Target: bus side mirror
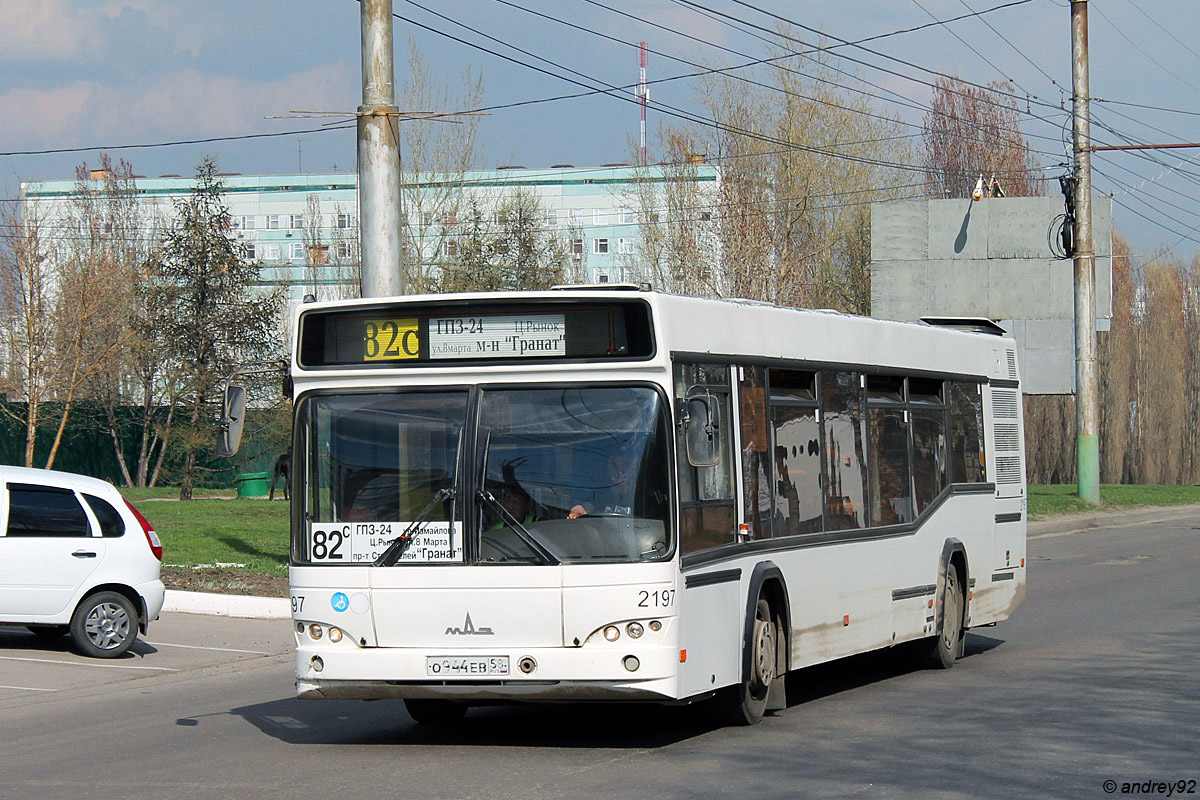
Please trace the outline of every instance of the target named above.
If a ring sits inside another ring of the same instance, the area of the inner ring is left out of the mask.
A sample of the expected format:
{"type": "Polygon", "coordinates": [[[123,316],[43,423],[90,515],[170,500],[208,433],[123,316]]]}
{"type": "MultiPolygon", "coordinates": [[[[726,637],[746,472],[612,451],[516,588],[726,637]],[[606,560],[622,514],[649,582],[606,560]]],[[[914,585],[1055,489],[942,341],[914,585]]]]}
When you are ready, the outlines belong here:
{"type": "Polygon", "coordinates": [[[720,459],[719,419],[718,408],[712,395],[706,394],[686,397],[685,438],[686,448],[689,464],[696,467],[709,467],[716,466],[720,459]]]}
{"type": "Polygon", "coordinates": [[[239,448],[244,426],[246,403],[246,395],[244,387],[234,384],[229,384],[226,389],[223,400],[222,413],[216,448],[216,455],[227,458],[235,456],[239,448]]]}

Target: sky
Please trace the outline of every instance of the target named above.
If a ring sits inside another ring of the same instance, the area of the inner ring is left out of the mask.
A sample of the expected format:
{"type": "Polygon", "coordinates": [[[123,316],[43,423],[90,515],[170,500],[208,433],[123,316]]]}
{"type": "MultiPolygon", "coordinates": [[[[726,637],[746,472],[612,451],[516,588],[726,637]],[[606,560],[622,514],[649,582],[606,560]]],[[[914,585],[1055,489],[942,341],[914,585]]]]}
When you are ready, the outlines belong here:
{"type": "MultiPolygon", "coordinates": [[[[696,110],[697,64],[741,64],[766,56],[762,35],[784,17],[807,42],[873,39],[860,47],[840,46],[841,66],[865,79],[846,84],[875,95],[877,108],[917,130],[938,72],[980,84],[1008,79],[1027,113],[1021,125],[1051,179],[1064,172],[1070,143],[1070,10],[1064,0],[393,0],[397,87],[404,85],[409,44],[416,46],[435,73],[455,87],[466,69],[482,75],[488,112],[478,123],[483,168],[507,164],[592,166],[629,160],[639,132],[638,105],[600,93],[550,100],[604,86],[628,86],[638,79],[636,42],[647,42],[651,103],[648,116],[650,158],[654,159],[660,123],[675,121],[665,107],[696,110]]],[[[190,174],[202,156],[215,155],[223,172],[285,174],[353,170],[355,131],[331,118],[280,119],[297,110],[351,112],[361,103],[359,4],[354,0],[289,0],[282,2],[143,0],[0,0],[0,200],[12,201],[22,180],[72,179],[77,164],[95,164],[101,152],[129,161],[138,175],[190,174]]],[[[1193,0],[1089,0],[1093,137],[1097,144],[1200,142],[1200,44],[1191,35],[1200,25],[1200,4],[1193,0]]],[[[1094,155],[1094,189],[1114,196],[1116,226],[1141,259],[1164,252],[1189,263],[1200,247],[1200,148],[1094,155]]]]}

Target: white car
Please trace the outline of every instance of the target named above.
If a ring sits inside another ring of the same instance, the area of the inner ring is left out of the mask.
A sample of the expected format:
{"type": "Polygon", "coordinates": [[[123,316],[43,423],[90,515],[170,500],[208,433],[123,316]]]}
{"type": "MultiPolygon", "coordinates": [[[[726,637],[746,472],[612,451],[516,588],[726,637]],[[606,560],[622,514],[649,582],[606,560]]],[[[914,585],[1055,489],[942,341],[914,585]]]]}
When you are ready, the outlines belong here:
{"type": "Polygon", "coordinates": [[[145,518],[108,483],[89,477],[56,471],[0,466],[0,624],[24,625],[37,635],[58,636],[69,632],[74,647],[83,655],[110,659],[124,654],[153,619],[157,619],[164,601],[164,587],[160,579],[162,548],[157,534],[145,518]]]}

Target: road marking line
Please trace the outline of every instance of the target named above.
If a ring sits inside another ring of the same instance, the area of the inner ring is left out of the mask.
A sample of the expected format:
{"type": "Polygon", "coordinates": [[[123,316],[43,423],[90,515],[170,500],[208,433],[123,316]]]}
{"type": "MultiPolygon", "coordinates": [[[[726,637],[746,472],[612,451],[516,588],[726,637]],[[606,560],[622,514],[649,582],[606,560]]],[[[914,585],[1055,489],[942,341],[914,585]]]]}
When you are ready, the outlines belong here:
{"type": "Polygon", "coordinates": [[[262,651],[226,648],[190,645],[160,642],[151,642],[143,640],[146,644],[157,647],[165,646],[190,649],[209,650],[222,652],[269,655],[273,653],[266,651],[262,651]]]}
{"type": "Polygon", "coordinates": [[[119,669],[144,670],[157,671],[178,671],[177,669],[158,667],[148,667],[144,666],[105,664],[90,662],[43,659],[12,657],[6,657],[0,656],[0,660],[58,664],[78,666],[119,669]]]}
{"type": "Polygon", "coordinates": [[[4,685],[0,685],[0,689],[6,689],[22,691],[43,692],[53,692],[57,691],[56,689],[40,688],[16,686],[4,685]]]}

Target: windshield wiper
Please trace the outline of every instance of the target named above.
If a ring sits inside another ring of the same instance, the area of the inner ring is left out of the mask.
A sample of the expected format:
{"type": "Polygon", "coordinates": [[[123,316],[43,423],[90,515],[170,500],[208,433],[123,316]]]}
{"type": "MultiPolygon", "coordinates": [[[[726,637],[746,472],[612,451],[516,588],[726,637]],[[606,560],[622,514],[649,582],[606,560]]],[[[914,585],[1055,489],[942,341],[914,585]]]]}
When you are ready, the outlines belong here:
{"type": "Polygon", "coordinates": [[[492,493],[485,490],[479,490],[477,494],[478,498],[486,503],[494,512],[498,513],[505,522],[543,563],[550,565],[562,564],[561,561],[542,545],[525,526],[522,522],[512,515],[504,505],[496,499],[492,493]]]}
{"type": "Polygon", "coordinates": [[[372,564],[378,567],[389,567],[394,565],[426,526],[430,522],[429,518],[440,503],[455,497],[457,490],[447,487],[438,490],[426,506],[422,508],[401,534],[395,539],[390,542],[388,546],[372,564]]]}

